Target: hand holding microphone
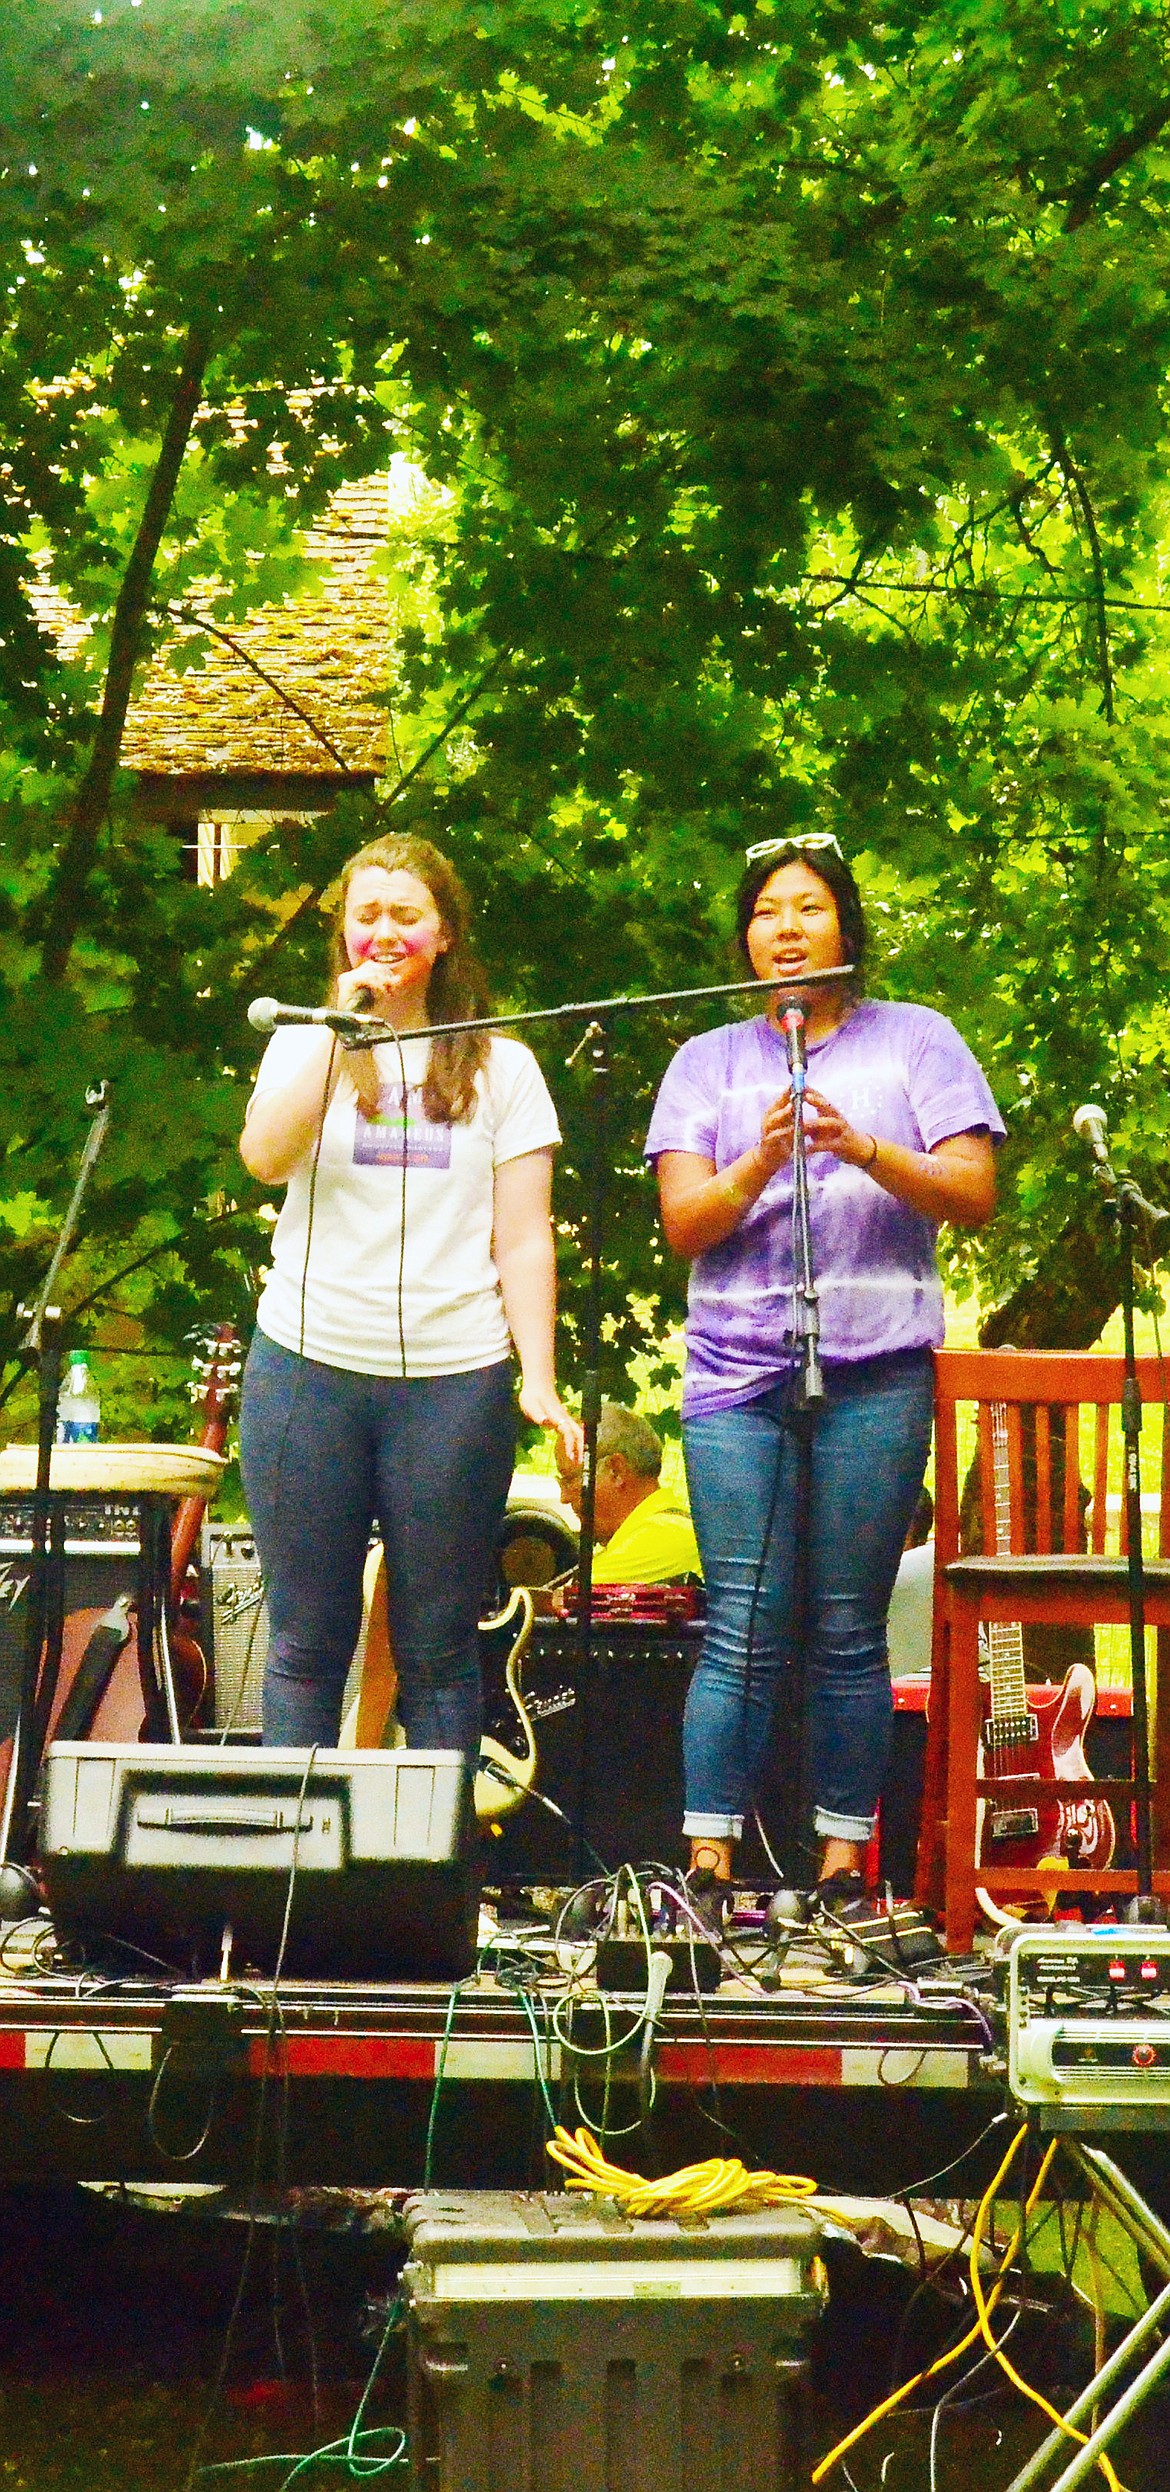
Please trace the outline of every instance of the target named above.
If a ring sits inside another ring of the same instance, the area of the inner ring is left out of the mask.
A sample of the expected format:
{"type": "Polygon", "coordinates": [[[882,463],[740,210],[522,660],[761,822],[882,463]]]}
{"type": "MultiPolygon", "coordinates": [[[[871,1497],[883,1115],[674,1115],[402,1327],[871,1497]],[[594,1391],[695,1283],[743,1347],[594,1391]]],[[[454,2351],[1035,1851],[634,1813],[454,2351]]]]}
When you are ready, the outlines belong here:
{"type": "Polygon", "coordinates": [[[348,1045],[356,1043],[351,1033],[358,1018],[364,1016],[378,1017],[378,1009],[382,999],[380,991],[370,980],[368,969],[345,971],[338,981],[338,994],[336,1005],[313,1007],[286,1004],[271,997],[256,998],[247,1007],[247,1018],[251,1027],[264,1036],[271,1036],[276,1029],[287,1026],[318,1026],[336,1029],[341,1025],[348,1045]]]}
{"type": "Polygon", "coordinates": [[[377,1012],[383,1000],[382,992],[372,973],[378,965],[367,961],[358,968],[352,968],[341,973],[337,983],[337,1008],[344,1011],[373,1014],[377,1012]]]}

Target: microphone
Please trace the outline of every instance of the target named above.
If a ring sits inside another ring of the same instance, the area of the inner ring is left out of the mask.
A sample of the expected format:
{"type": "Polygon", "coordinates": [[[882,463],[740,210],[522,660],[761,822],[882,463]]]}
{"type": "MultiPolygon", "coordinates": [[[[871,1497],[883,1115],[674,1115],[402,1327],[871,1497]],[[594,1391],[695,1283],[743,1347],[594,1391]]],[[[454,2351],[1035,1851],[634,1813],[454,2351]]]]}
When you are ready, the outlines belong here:
{"type": "Polygon", "coordinates": [[[788,1006],[780,1019],[780,1027],[785,1039],[788,1062],[794,1093],[803,1091],[806,1068],[805,1029],[805,1015],[799,1005],[794,1003],[788,1006]]]}
{"type": "Polygon", "coordinates": [[[332,1007],[306,1007],[283,1003],[271,997],[256,998],[247,1007],[247,1019],[251,1027],[263,1035],[270,1036],[278,1027],[307,1025],[334,1028],[351,1020],[361,1013],[368,1013],[377,999],[373,989],[363,986],[356,991],[352,1004],[340,1011],[332,1007]]]}
{"type": "Polygon", "coordinates": [[[1094,1160],[1100,1169],[1112,1176],[1108,1144],[1108,1125],[1104,1110],[1093,1102],[1079,1107],[1073,1114],[1072,1123],[1074,1131],[1088,1142],[1094,1160]]]}
{"type": "Polygon", "coordinates": [[[252,1001],[247,1008],[247,1020],[252,1028],[265,1035],[271,1035],[279,1026],[325,1024],[329,1016],[326,1008],[311,1008],[285,1004],[271,997],[261,997],[252,1001]]]}

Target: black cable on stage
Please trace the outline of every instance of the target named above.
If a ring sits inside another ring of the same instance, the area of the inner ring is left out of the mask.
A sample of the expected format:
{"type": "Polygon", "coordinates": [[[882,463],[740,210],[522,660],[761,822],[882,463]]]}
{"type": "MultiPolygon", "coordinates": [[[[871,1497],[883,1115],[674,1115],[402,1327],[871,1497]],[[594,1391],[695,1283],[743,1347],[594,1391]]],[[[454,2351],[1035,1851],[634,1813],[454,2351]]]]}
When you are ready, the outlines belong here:
{"type": "MultiPolygon", "coordinates": [[[[753,1581],[747,1628],[744,1679],[740,1713],[740,1743],[742,1755],[747,1743],[748,1716],[759,1606],[778,1508],[783,1466],[784,1440],[784,1422],[782,1417],[777,1429],[775,1460],[772,1487],[763,1536],[753,1581]]],[[[788,1842],[793,1846],[794,1858],[799,1829],[794,1825],[785,1829],[788,1842]]],[[[772,1722],[774,1726],[780,1691],[778,1687],[774,1692],[772,1722]]],[[[791,1371],[785,1387],[791,1383],[791,1371]]]]}

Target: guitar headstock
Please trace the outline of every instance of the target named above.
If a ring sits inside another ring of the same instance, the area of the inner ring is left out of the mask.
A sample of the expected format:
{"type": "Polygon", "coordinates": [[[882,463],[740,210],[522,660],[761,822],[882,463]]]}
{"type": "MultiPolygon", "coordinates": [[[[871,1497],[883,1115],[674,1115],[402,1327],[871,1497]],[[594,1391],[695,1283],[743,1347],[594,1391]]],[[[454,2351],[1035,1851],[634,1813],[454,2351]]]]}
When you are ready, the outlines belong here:
{"type": "Polygon", "coordinates": [[[214,1433],[220,1444],[236,1408],[243,1362],[242,1346],[234,1326],[223,1323],[212,1332],[196,1331],[187,1337],[192,1345],[192,1374],[188,1384],[189,1397],[200,1409],[206,1440],[214,1433]]]}

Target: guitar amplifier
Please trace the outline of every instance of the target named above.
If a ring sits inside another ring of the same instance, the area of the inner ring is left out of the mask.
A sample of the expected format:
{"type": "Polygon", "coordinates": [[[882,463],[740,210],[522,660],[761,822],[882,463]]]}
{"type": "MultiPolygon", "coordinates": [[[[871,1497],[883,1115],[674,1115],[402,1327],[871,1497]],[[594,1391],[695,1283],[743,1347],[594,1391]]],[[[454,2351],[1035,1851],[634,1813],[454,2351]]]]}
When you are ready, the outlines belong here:
{"type": "MultiPolygon", "coordinates": [[[[133,1502],[91,1499],[65,1510],[65,1611],[85,1609],[107,1610],[122,1594],[136,1595],[138,1586],[138,1508],[133,1502]]],[[[24,1662],[25,1627],[32,1552],[30,1500],[17,1498],[0,1500],[0,1743],[11,1737],[15,1729],[24,1662]]]]}
{"type": "Polygon", "coordinates": [[[474,1964],[478,1929],[478,1840],[464,1759],[449,1751],[317,1751],[241,1749],[60,1741],[47,1750],[38,1852],[48,1901],[58,1932],[92,1942],[124,1941],[186,1970],[217,1971],[225,1923],[232,1926],[236,1964],[274,1970],[291,1889],[284,1973],[337,1979],[462,1978],[474,1964]]]}
{"type": "MultiPolygon", "coordinates": [[[[613,1619],[595,1626],[589,1683],[582,1703],[576,1629],[561,1619],[538,1619],[520,1674],[537,1748],[536,1785],[569,1820],[568,1826],[531,1798],[513,1814],[501,1818],[499,1835],[487,1848],[483,1872],[489,1881],[563,1883],[574,1870],[574,1837],[581,1793],[583,1737],[587,1739],[584,1834],[588,1843],[608,1866],[648,1861],[680,1866],[685,1861],[682,1720],[688,1686],[702,1645],[702,1622],[686,1619],[653,1625],[613,1619]]],[[[505,1749],[518,1747],[515,1714],[505,1692],[501,1653],[484,1649],[484,1723],[505,1749]]],[[[779,1742],[773,1741],[760,1783],[757,1806],[766,1828],[776,1833],[782,1810],[779,1742]]],[[[748,1881],[770,1879],[770,1867],[749,1813],[737,1858],[737,1873],[748,1881]]]]}
{"type": "Polygon", "coordinates": [[[202,1646],[213,1676],[214,1702],[213,1727],[221,1735],[258,1733],[261,1719],[261,1693],[269,1639],[269,1624],[256,1546],[249,1526],[212,1523],[204,1524],[201,1556],[202,1646]]]}

